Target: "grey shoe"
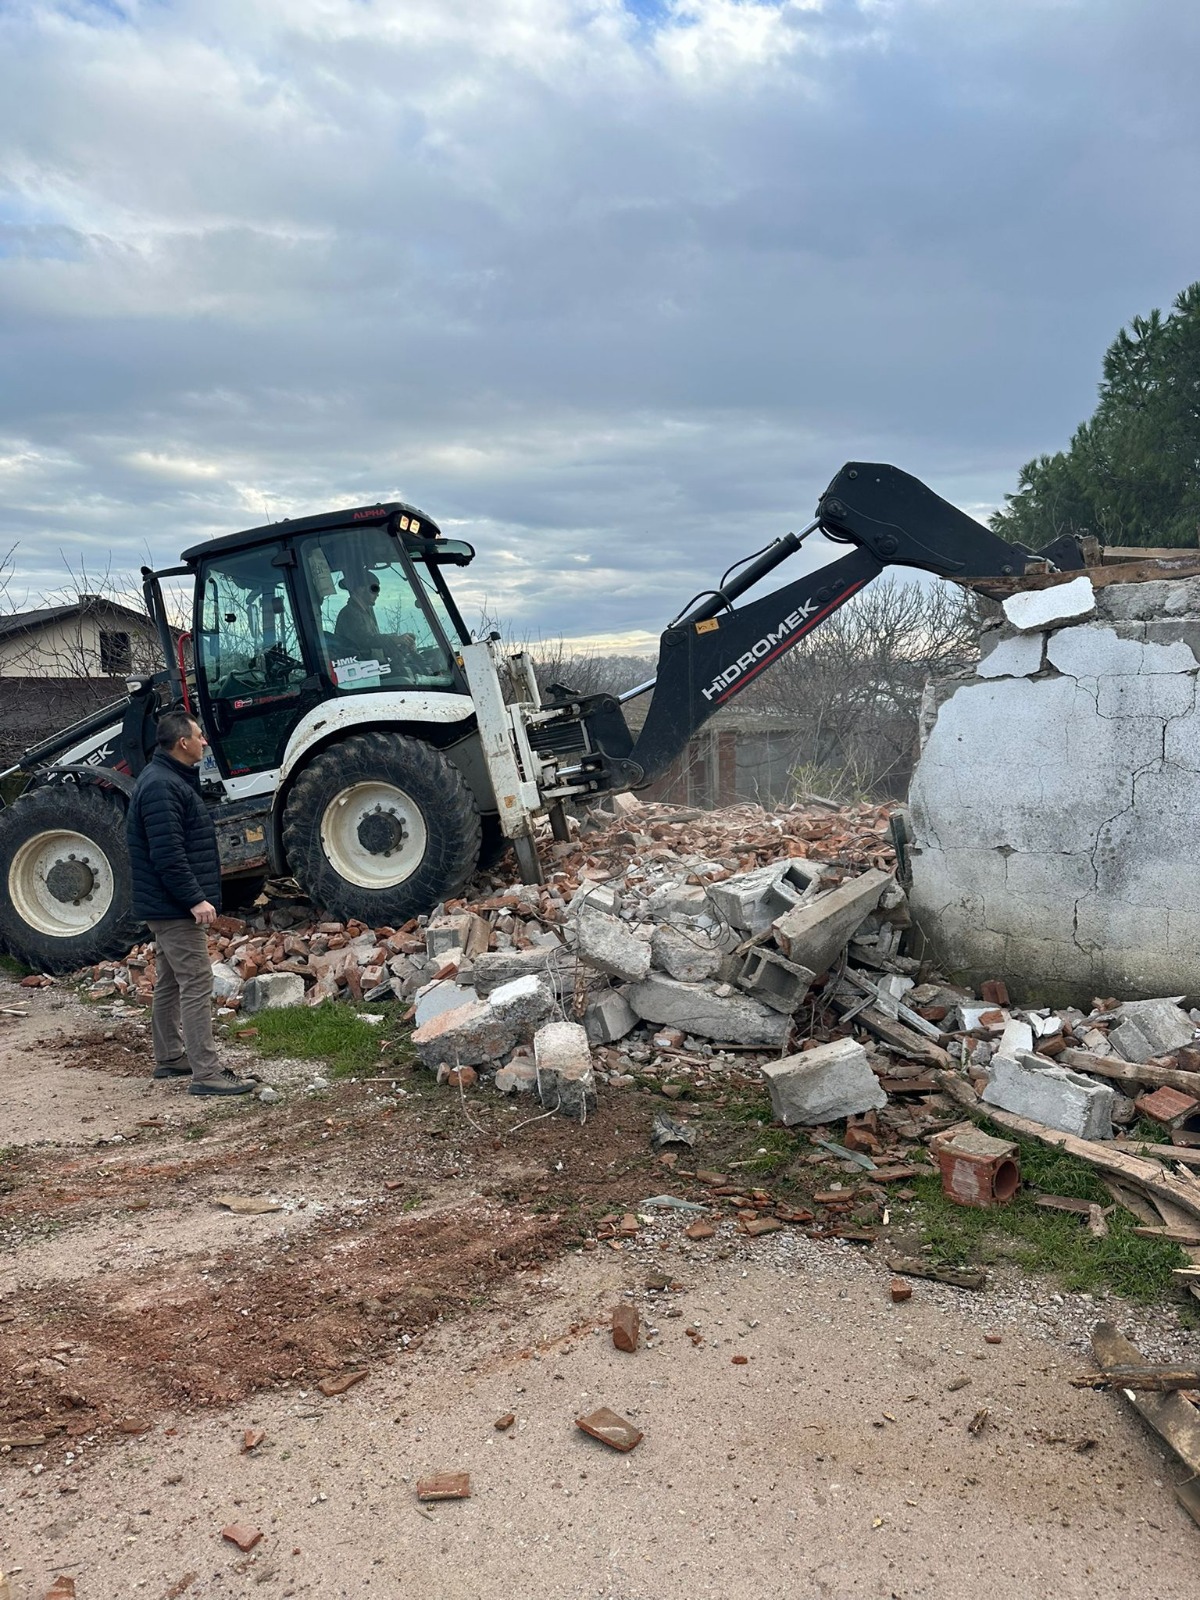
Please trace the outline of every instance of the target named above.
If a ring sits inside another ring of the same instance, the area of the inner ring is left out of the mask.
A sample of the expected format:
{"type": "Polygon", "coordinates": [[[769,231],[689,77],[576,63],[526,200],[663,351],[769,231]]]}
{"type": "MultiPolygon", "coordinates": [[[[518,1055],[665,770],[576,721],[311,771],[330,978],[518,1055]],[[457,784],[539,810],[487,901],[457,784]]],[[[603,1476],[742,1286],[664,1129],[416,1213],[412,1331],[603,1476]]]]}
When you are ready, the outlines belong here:
{"type": "Polygon", "coordinates": [[[191,1076],[191,1067],[184,1058],[180,1058],[181,1062],[161,1063],[156,1065],[153,1074],[154,1079],[166,1079],[185,1078],[191,1076]]]}
{"type": "Polygon", "coordinates": [[[212,1080],[192,1081],[187,1091],[190,1095],[205,1096],[217,1096],[238,1095],[252,1093],[258,1086],[257,1080],[245,1079],[228,1069],[224,1069],[219,1078],[212,1080]]]}

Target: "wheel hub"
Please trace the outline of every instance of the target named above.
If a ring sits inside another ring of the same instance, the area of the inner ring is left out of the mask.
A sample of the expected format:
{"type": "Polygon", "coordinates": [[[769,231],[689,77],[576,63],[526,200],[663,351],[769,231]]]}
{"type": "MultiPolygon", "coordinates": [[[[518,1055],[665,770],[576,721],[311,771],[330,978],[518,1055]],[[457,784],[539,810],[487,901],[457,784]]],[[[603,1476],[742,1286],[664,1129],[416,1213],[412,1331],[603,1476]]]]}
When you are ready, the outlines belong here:
{"type": "Polygon", "coordinates": [[[388,890],[405,881],[421,864],[429,840],[424,814],[410,795],[398,785],[386,780],[369,778],[350,785],[338,793],[327,806],[319,824],[322,847],[327,861],[344,881],[364,889],[388,890]]]}
{"type": "Polygon", "coordinates": [[[15,852],[9,864],[6,887],[16,913],[28,927],[44,938],[68,939],[92,932],[110,912],[118,886],[111,861],[101,844],[74,828],[50,828],[31,835],[15,852]]]}
{"type": "Polygon", "coordinates": [[[402,846],[408,834],[402,818],[393,811],[377,806],[362,817],[358,823],[357,836],[363,849],[370,855],[387,857],[402,846]]]}
{"type": "Polygon", "coordinates": [[[60,859],[52,865],[46,875],[46,886],[52,898],[63,904],[78,904],[92,894],[96,885],[96,876],[89,862],[85,859],[79,859],[72,853],[66,860],[60,859]]]}

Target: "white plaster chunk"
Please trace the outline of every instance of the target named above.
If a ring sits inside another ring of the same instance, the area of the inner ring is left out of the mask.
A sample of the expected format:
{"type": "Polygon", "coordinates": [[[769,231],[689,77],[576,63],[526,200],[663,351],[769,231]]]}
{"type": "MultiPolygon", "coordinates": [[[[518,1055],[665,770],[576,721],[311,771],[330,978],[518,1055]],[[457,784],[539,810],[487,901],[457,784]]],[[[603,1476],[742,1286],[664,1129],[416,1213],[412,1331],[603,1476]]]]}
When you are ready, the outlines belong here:
{"type": "Polygon", "coordinates": [[[1094,677],[1108,675],[1172,674],[1194,672],[1198,664],[1192,649],[1182,641],[1165,644],[1149,643],[1119,636],[1112,627],[1092,625],[1059,630],[1048,639],[1046,660],[1060,671],[1076,677],[1094,677]]]}
{"type": "Polygon", "coordinates": [[[1020,591],[1003,601],[1003,610],[1009,623],[1023,633],[1073,619],[1091,616],[1095,611],[1095,593],[1090,576],[1084,574],[1066,583],[1045,589],[1020,591]]]}
{"type": "Polygon", "coordinates": [[[1195,677],[1193,673],[1184,675],[1116,676],[1102,676],[1097,681],[1097,710],[1100,717],[1114,719],[1154,719],[1156,732],[1163,722],[1192,711],[1195,700],[1195,677]]]}
{"type": "Polygon", "coordinates": [[[1040,670],[1045,636],[1039,632],[1018,635],[1000,640],[990,652],[978,663],[977,672],[978,677],[989,679],[1003,677],[1027,677],[1040,670]]]}

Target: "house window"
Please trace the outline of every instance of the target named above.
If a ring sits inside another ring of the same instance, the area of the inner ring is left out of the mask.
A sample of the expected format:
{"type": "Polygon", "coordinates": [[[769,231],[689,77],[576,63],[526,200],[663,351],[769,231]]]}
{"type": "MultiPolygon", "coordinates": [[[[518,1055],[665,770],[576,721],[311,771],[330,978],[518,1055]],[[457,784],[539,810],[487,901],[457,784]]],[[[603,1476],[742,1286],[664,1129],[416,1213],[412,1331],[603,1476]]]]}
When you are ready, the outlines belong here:
{"type": "Polygon", "coordinates": [[[129,632],[100,630],[100,665],[103,673],[114,675],[126,675],[132,671],[132,652],[129,632]]]}

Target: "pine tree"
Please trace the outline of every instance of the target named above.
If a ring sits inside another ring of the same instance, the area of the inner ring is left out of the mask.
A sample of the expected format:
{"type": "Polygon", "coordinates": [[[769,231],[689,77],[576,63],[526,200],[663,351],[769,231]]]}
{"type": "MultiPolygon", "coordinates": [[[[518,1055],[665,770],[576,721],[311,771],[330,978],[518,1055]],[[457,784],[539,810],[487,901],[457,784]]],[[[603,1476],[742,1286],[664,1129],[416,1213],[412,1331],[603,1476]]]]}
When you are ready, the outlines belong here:
{"type": "Polygon", "coordinates": [[[1097,408],[1091,419],[1078,427],[1066,451],[1037,458],[1021,468],[1018,489],[992,518],[992,527],[1005,537],[1038,549],[1060,534],[1092,533],[1107,545],[1194,546],[1200,543],[1200,285],[1197,281],[1180,293],[1167,317],[1155,310],[1147,317],[1135,316],[1128,329],[1122,329],[1105,355],[1097,408]]]}

